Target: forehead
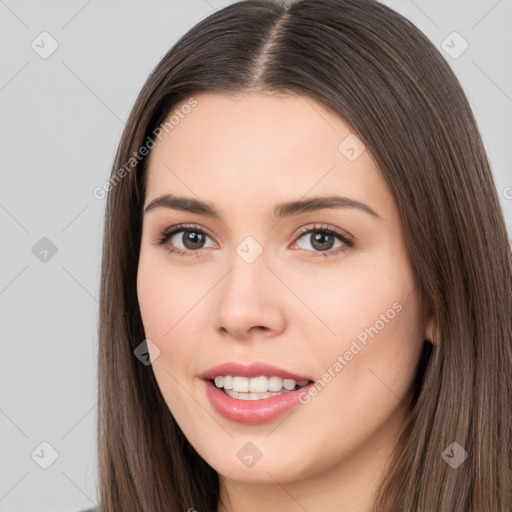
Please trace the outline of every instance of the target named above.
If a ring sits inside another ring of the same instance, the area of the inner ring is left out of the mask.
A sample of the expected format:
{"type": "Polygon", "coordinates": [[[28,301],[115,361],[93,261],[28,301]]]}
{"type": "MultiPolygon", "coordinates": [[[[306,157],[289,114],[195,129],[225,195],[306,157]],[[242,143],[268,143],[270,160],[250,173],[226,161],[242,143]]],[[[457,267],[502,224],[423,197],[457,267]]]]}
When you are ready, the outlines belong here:
{"type": "Polygon", "coordinates": [[[193,156],[201,156],[196,150],[220,157],[227,153],[239,153],[250,148],[247,158],[254,162],[256,158],[267,159],[285,156],[302,155],[310,153],[307,148],[317,147],[323,141],[323,149],[337,150],[336,140],[352,132],[343,119],[312,98],[303,95],[287,94],[241,93],[230,95],[215,93],[204,93],[194,96],[197,105],[190,109],[185,109],[186,101],[174,107],[167,119],[173,118],[173,126],[169,134],[173,137],[165,137],[170,146],[180,145],[183,151],[195,149],[193,156]],[[268,148],[275,150],[270,156],[267,152],[268,148]],[[201,147],[197,147],[197,140],[201,140],[201,147]]]}
{"type": "Polygon", "coordinates": [[[372,204],[383,212],[392,206],[391,196],[370,153],[358,139],[349,125],[339,116],[314,99],[304,95],[264,94],[259,93],[228,95],[217,93],[204,93],[194,96],[195,107],[183,108],[187,101],[176,105],[166,120],[172,120],[152,151],[149,160],[146,192],[147,202],[161,193],[193,194],[219,202],[238,200],[261,206],[267,201],[271,204],[292,198],[329,193],[337,193],[372,204]]]}

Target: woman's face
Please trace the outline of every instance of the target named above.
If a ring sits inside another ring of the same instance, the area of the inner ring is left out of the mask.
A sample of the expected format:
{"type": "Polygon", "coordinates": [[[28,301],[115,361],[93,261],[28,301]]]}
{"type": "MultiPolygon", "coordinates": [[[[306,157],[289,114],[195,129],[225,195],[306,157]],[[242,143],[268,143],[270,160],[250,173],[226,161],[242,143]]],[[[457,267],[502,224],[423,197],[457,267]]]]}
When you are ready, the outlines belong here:
{"type": "Polygon", "coordinates": [[[397,207],[371,156],[343,120],[310,97],[251,94],[233,96],[205,93],[195,96],[196,106],[173,109],[172,129],[165,130],[152,151],[149,164],[144,209],[143,231],[137,282],[138,298],[155,377],[170,411],[193,447],[216,471],[234,480],[259,483],[291,482],[328,471],[339,474],[371,464],[388,453],[404,419],[406,398],[409,392],[424,339],[429,338],[431,326],[419,302],[418,290],[407,255],[397,207]],[[159,245],[155,242],[175,227],[177,231],[159,245]]]}

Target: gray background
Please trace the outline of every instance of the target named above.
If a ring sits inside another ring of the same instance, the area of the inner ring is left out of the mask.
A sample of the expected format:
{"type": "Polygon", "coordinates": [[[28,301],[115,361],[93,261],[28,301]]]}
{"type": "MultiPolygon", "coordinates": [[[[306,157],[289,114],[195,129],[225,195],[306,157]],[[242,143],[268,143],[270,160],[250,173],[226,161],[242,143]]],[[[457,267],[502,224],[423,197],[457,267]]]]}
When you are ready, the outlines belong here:
{"type": "MultiPolygon", "coordinates": [[[[105,200],[94,199],[92,191],[108,179],[113,158],[127,114],[150,71],[176,40],[205,15],[230,3],[210,0],[179,1],[23,1],[0,1],[1,66],[0,71],[0,136],[1,156],[0,217],[1,235],[0,288],[2,357],[0,363],[0,511],[72,511],[91,506],[96,502],[96,366],[98,303],[102,229],[105,200]],[[40,53],[51,49],[50,36],[39,36],[46,30],[58,44],[57,50],[45,59],[30,45],[34,44],[40,53]],[[40,467],[52,462],[52,449],[39,443],[48,442],[59,455],[47,469],[40,467]]],[[[434,42],[459,77],[472,105],[485,142],[509,228],[512,223],[512,143],[512,71],[510,66],[512,43],[512,0],[475,1],[389,0],[383,2],[406,16],[434,42]],[[470,46],[455,59],[464,42],[451,32],[457,31],[470,46]],[[441,45],[451,45],[451,57],[441,45]]]]}

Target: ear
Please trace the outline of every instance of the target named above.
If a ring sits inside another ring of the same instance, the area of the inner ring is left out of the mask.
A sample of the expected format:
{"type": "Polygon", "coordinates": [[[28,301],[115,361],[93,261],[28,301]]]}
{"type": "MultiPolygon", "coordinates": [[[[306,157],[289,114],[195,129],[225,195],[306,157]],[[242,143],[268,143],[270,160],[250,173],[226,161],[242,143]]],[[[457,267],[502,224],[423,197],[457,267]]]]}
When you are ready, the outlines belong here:
{"type": "Polygon", "coordinates": [[[429,317],[426,323],[425,330],[424,339],[429,341],[435,346],[439,346],[441,341],[440,336],[439,330],[432,316],[429,317]]]}
{"type": "Polygon", "coordinates": [[[420,288],[420,297],[423,308],[422,306],[423,319],[425,319],[425,323],[424,340],[428,341],[435,346],[439,346],[441,342],[441,334],[438,326],[434,319],[434,316],[430,307],[428,301],[421,291],[420,288]]]}

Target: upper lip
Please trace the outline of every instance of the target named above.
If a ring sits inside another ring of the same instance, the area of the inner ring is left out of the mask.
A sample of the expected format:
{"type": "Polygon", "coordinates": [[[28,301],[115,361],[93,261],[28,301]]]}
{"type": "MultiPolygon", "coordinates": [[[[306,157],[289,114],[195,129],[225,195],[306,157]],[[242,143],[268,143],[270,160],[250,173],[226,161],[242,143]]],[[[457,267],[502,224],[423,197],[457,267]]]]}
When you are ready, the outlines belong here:
{"type": "Polygon", "coordinates": [[[289,371],[279,367],[262,362],[254,362],[249,364],[245,364],[234,362],[227,362],[211,368],[207,370],[200,375],[200,378],[210,380],[218,376],[224,376],[228,375],[233,376],[242,376],[248,378],[262,376],[277,376],[283,378],[292,379],[296,381],[314,380],[312,378],[289,371]]]}

